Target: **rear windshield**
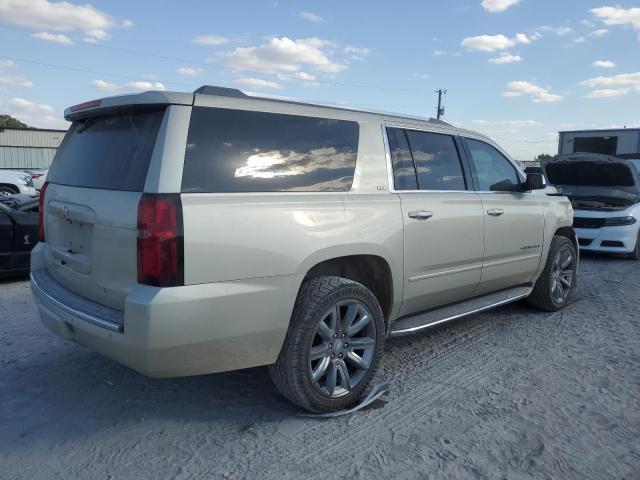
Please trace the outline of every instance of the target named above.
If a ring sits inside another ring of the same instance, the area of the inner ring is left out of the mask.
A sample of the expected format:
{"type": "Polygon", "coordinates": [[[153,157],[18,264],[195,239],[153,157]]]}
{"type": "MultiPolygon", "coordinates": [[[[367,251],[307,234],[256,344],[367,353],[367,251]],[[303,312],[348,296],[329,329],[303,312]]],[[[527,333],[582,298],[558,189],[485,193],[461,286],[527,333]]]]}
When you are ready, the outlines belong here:
{"type": "Polygon", "coordinates": [[[109,190],[134,191],[143,191],[150,160],[165,109],[157,109],[93,117],[73,123],[54,159],[48,174],[47,181],[58,184],[109,190]]]}
{"type": "Polygon", "coordinates": [[[193,107],[186,148],[182,185],[182,192],[219,192],[336,191],[345,191],[351,188],[356,163],[359,128],[357,122],[303,116],[203,107],[193,107]]]}

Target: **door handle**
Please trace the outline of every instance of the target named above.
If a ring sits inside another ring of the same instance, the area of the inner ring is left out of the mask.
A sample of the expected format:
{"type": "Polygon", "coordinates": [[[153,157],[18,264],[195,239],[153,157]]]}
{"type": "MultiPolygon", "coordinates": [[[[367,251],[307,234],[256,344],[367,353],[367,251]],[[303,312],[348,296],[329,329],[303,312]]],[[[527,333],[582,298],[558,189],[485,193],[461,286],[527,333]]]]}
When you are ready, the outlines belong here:
{"type": "Polygon", "coordinates": [[[488,209],[487,212],[488,215],[497,217],[500,216],[504,214],[504,210],[499,208],[491,208],[493,209],[488,209]]]}
{"type": "Polygon", "coordinates": [[[420,211],[409,211],[408,214],[409,218],[421,220],[425,220],[431,218],[434,214],[430,211],[418,210],[420,211]]]}

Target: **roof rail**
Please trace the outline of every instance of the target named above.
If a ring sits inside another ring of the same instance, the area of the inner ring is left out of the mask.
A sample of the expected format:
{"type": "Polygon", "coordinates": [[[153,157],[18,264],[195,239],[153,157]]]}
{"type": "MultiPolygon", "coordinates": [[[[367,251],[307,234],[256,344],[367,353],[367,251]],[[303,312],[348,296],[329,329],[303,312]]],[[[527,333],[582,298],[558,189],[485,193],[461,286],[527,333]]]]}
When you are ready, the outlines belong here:
{"type": "Polygon", "coordinates": [[[194,91],[195,94],[201,94],[223,96],[242,98],[248,98],[248,95],[238,89],[208,85],[204,85],[194,91]]]}

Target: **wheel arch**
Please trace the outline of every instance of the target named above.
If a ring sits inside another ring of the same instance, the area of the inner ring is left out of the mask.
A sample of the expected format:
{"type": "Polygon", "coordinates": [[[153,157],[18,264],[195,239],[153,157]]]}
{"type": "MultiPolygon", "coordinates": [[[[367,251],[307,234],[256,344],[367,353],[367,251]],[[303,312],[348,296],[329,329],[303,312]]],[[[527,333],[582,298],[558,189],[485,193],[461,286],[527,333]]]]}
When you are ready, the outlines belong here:
{"type": "Polygon", "coordinates": [[[385,321],[387,323],[394,310],[394,302],[398,301],[398,293],[394,287],[394,275],[389,261],[381,255],[368,253],[369,254],[350,254],[326,258],[309,266],[304,273],[303,283],[309,279],[324,276],[336,276],[355,281],[363,285],[371,291],[378,301],[383,313],[385,321]]]}

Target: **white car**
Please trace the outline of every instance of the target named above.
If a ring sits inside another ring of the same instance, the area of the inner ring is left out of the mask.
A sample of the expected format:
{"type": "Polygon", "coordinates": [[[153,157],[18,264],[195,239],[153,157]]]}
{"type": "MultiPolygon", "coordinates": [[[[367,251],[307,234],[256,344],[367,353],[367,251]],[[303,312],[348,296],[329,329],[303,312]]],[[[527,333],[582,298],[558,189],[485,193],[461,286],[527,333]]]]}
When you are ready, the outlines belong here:
{"type": "Polygon", "coordinates": [[[31,176],[28,172],[11,170],[0,170],[0,195],[7,196],[18,193],[22,193],[30,195],[35,195],[37,192],[33,185],[33,181],[31,176]]]}
{"type": "Polygon", "coordinates": [[[34,188],[38,191],[40,191],[46,180],[48,172],[48,168],[46,169],[29,171],[32,177],[33,183],[34,188]]]}
{"type": "Polygon", "coordinates": [[[640,260],[640,163],[640,159],[624,159],[606,155],[587,153],[576,153],[556,157],[544,164],[545,174],[551,183],[561,188],[563,194],[570,198],[574,211],[574,226],[581,250],[628,254],[632,258],[640,260]]]}

